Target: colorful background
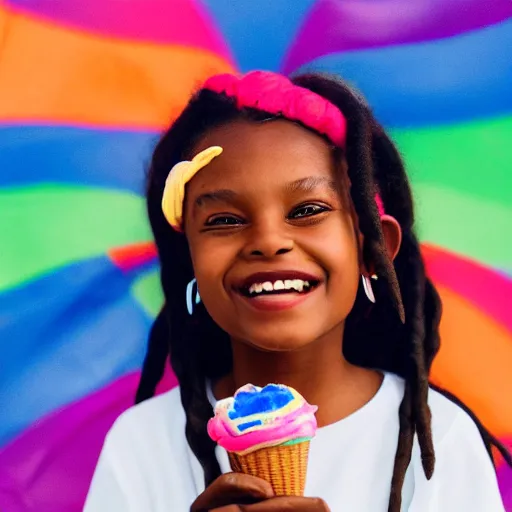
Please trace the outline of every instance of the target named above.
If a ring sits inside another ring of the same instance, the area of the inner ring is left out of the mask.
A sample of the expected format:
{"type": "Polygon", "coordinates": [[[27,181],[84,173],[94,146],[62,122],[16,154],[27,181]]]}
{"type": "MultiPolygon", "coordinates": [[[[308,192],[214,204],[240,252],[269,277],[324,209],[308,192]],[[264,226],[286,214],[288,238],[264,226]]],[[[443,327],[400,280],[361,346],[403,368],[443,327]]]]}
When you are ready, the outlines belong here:
{"type": "MultiPolygon", "coordinates": [[[[337,71],[366,95],[380,120],[388,127],[406,159],[417,199],[420,233],[430,273],[439,287],[444,302],[443,347],[434,367],[432,379],[458,394],[507,445],[512,448],[512,93],[512,1],[503,0],[179,0],[6,0],[0,3],[0,508],[4,512],[55,512],[80,510],[105,433],[119,413],[132,403],[144,352],[148,328],[161,303],[157,263],[144,210],[143,188],[144,170],[158,134],[184,105],[191,90],[209,74],[226,70],[260,68],[293,72],[303,68],[337,71]]],[[[512,511],[512,470],[499,465],[500,484],[508,510],[512,511]]],[[[169,373],[161,389],[175,385],[169,373]]]]}

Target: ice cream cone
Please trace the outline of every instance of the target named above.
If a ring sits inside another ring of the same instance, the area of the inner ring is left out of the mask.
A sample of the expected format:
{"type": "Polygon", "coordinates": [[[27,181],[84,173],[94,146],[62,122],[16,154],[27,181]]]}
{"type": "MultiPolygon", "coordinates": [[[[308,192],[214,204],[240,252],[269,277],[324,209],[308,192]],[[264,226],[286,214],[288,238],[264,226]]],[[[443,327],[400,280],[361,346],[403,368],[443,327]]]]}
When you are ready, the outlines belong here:
{"type": "Polygon", "coordinates": [[[258,477],[270,482],[277,496],[304,496],[310,441],[315,435],[317,427],[315,415],[318,406],[311,405],[293,388],[280,384],[269,384],[263,388],[248,384],[236,390],[234,396],[218,401],[215,406],[215,416],[209,420],[207,427],[210,437],[227,451],[233,471],[258,477]]]}
{"type": "Polygon", "coordinates": [[[305,486],[310,440],[297,443],[263,448],[244,455],[228,452],[231,467],[234,472],[244,473],[264,479],[272,485],[276,496],[303,496],[305,486]]]}

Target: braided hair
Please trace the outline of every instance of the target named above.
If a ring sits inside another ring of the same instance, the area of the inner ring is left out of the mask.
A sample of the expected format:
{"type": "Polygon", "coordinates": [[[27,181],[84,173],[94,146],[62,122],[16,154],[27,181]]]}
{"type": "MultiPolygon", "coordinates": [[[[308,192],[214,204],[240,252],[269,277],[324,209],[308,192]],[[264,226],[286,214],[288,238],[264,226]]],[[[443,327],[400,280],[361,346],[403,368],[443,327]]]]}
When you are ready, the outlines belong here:
{"type": "MultiPolygon", "coordinates": [[[[426,273],[414,227],[414,215],[411,191],[400,155],[367,106],[345,85],[337,79],[317,74],[304,74],[293,78],[293,82],[326,98],[343,112],[348,124],[346,151],[335,149],[335,156],[347,159],[350,194],[364,239],[363,259],[373,263],[379,279],[375,284],[378,302],[370,306],[359,289],[354,307],[346,321],[342,351],[349,362],[362,367],[376,368],[399,375],[405,380],[405,391],[399,410],[399,436],[391,485],[389,512],[400,512],[403,481],[411,458],[414,436],[418,439],[424,471],[427,478],[432,477],[435,461],[428,396],[430,368],[440,346],[439,325],[442,309],[439,295],[426,273]],[[377,191],[382,198],[386,212],[397,219],[402,229],[401,246],[393,264],[386,251],[379,213],[374,199],[377,191]]],[[[212,129],[243,117],[257,122],[269,115],[252,109],[239,110],[229,97],[202,89],[191,100],[183,112],[161,139],[155,150],[148,175],[147,208],[161,263],[161,281],[166,301],[152,328],[136,400],[141,401],[153,395],[163,372],[168,357],[180,384],[181,401],[186,415],[186,439],[204,471],[206,486],[222,474],[214,452],[215,444],[207,435],[206,424],[213,412],[207,396],[207,382],[216,380],[230,372],[233,363],[229,336],[217,326],[201,304],[191,316],[187,312],[184,297],[186,287],[194,275],[186,237],[174,231],[165,220],[160,206],[167,175],[174,164],[190,157],[188,153],[201,136],[212,129]]],[[[481,433],[491,457],[491,446],[495,446],[512,466],[512,461],[505,449],[481,424],[475,416],[453,396],[443,393],[470,413],[481,433]]]]}

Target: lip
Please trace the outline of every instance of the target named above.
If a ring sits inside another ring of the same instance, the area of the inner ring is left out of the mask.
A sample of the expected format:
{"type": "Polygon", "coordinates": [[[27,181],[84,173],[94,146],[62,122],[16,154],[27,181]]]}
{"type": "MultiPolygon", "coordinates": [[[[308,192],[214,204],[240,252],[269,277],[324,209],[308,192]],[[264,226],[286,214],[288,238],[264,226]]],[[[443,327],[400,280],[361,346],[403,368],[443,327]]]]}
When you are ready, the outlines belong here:
{"type": "Polygon", "coordinates": [[[236,291],[247,289],[252,285],[256,283],[263,283],[267,281],[274,282],[278,280],[289,280],[298,279],[311,282],[321,283],[322,279],[318,276],[301,271],[293,270],[276,270],[274,271],[260,272],[254,273],[245,278],[233,283],[236,291]]]}
{"type": "Polygon", "coordinates": [[[254,310],[258,310],[262,312],[277,312],[287,310],[298,306],[307,300],[313,295],[317,293],[319,287],[318,286],[308,292],[300,294],[294,293],[290,293],[279,295],[264,295],[253,297],[247,297],[237,292],[237,297],[250,308],[254,310]]]}

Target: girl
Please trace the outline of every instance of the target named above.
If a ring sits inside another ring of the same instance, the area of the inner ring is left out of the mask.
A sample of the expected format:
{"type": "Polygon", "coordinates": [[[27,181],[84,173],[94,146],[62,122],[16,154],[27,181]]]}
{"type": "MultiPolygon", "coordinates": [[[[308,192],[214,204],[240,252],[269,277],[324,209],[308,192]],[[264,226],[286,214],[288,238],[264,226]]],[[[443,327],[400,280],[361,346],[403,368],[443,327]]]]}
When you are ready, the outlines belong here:
{"type": "Polygon", "coordinates": [[[317,75],[302,75],[291,80],[269,72],[253,72],[241,78],[223,74],[208,80],[157,145],[149,174],[147,198],[149,216],[159,253],[165,304],[153,326],[137,399],[139,403],[153,395],[168,356],[181,387],[147,401],[122,414],[107,437],[84,510],[88,511],[305,511],[322,510],[362,512],[504,511],[492,465],[491,444],[512,462],[505,450],[461,404],[428,387],[429,370],[439,347],[440,298],[425,272],[416,236],[410,188],[398,152],[362,100],[337,80],[317,75]],[[265,480],[231,472],[226,453],[210,440],[205,429],[215,403],[248,382],[262,386],[273,381],[292,386],[317,407],[318,435],[311,441],[305,498],[276,498],[265,480]]]}

